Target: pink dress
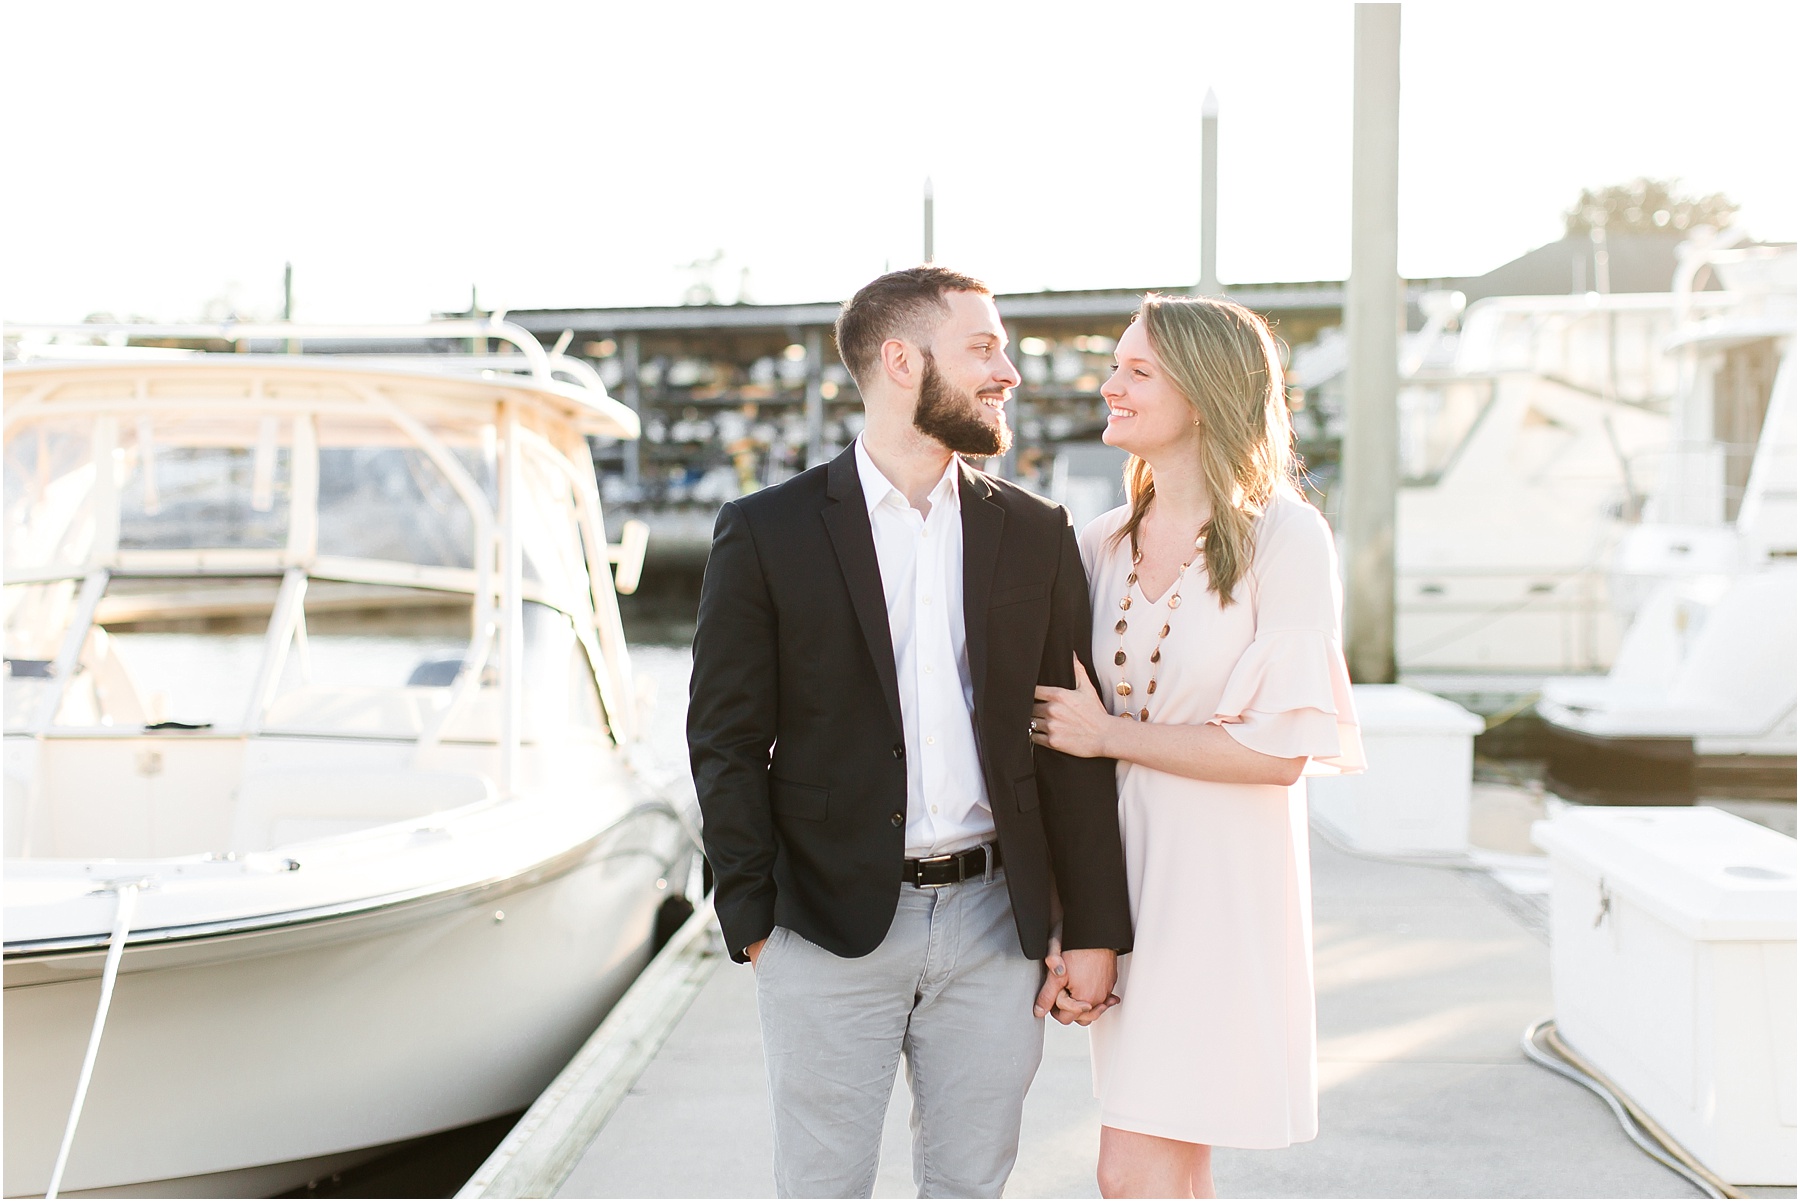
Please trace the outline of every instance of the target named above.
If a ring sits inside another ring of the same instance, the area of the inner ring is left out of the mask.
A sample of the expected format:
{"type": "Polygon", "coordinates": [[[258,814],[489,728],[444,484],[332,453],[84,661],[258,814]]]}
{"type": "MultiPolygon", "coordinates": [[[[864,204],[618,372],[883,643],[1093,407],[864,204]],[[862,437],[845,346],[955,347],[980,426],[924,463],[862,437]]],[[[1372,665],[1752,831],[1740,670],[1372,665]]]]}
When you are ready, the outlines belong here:
{"type": "MultiPolygon", "coordinates": [[[[1317,1134],[1317,1074],[1307,813],[1304,780],[1292,787],[1207,782],[1120,763],[1119,806],[1135,932],[1134,952],[1119,961],[1119,1005],[1091,1026],[1094,1080],[1105,1126],[1183,1141],[1238,1148],[1272,1149],[1311,1139],[1317,1134]]],[[[1276,757],[1309,756],[1308,775],[1360,771],[1365,765],[1340,634],[1340,588],[1331,531],[1317,511],[1291,491],[1277,497],[1257,523],[1255,555],[1228,608],[1207,588],[1203,559],[1188,569],[1178,610],[1128,584],[1130,546],[1109,541],[1129,513],[1123,506],[1090,523],[1079,539],[1094,602],[1093,652],[1109,709],[1122,712],[1115,684],[1130,681],[1132,708],[1148,705],[1153,723],[1218,724],[1247,747],[1276,757]],[[1163,622],[1169,623],[1154,696],[1146,696],[1150,655],[1163,622]],[[1128,662],[1115,667],[1119,617],[1131,619],[1122,640],[1128,662]],[[1119,602],[1130,587],[1133,607],[1122,615],[1119,602]]]]}

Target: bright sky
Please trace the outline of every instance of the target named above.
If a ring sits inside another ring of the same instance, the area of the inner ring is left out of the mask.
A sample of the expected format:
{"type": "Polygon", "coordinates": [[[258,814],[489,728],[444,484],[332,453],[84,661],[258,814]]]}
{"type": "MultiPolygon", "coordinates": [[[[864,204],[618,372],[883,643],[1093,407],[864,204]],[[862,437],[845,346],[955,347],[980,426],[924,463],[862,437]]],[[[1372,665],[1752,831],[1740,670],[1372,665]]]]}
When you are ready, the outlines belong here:
{"type": "MultiPolygon", "coordinates": [[[[1221,97],[1220,276],[1226,282],[1342,278],[1348,267],[1352,10],[1350,3],[935,3],[459,2],[99,3],[0,0],[8,49],[0,80],[8,166],[0,254],[0,314],[11,320],[76,320],[93,311],[188,319],[229,293],[244,312],[277,312],[283,261],[293,261],[301,320],[412,320],[466,305],[471,282],[489,307],[676,303],[693,276],[682,265],[724,250],[715,286],[730,301],[745,267],[756,301],[839,299],[885,268],[919,260],[921,180],[937,183],[937,258],[1010,289],[1150,286],[1198,277],[1199,103],[1209,85],[1221,97]]],[[[1403,8],[1400,270],[1413,276],[1477,273],[1555,237],[1579,189],[1650,174],[1732,196],[1757,237],[1794,239],[1800,207],[1791,100],[1797,4],[1716,0],[1709,4],[1413,0],[1403,8]]]]}

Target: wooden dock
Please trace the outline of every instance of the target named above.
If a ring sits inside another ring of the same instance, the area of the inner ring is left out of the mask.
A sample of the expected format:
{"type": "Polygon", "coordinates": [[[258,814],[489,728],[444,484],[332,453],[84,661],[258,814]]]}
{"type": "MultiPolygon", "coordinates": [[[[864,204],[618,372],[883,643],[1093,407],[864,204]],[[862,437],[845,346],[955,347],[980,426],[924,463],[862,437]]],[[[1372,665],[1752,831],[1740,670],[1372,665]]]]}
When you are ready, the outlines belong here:
{"type": "MultiPolygon", "coordinates": [[[[1314,836],[1315,942],[1319,1004],[1321,1136],[1280,1153],[1219,1149],[1214,1166],[1221,1195],[1251,1197],[1686,1197],[1698,1192],[1632,1147],[1598,1098],[1526,1061],[1519,1048],[1524,1029],[1551,1012],[1548,949],[1528,867],[1502,856],[1491,871],[1419,866],[1350,855],[1314,836]]],[[[751,971],[724,958],[708,915],[702,913],[680,934],[459,1196],[478,1197],[771,1197],[769,1118],[751,971]]],[[[1093,1197],[1098,1131],[1084,1031],[1047,1024],[1045,1060],[1027,1100],[1020,1161],[1007,1189],[1009,1197],[1093,1197]]],[[[876,1197],[912,1197],[906,1087],[900,1079],[890,1108],[876,1197]]],[[[1753,1190],[1752,1195],[1794,1197],[1793,1190],[1753,1190]]]]}

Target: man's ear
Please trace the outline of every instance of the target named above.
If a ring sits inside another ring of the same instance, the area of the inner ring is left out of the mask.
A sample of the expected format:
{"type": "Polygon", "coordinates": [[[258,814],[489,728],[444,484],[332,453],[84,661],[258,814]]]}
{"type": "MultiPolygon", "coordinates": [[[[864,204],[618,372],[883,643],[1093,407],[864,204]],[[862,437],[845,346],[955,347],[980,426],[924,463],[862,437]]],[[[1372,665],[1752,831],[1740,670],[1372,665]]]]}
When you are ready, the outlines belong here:
{"type": "Polygon", "coordinates": [[[891,337],[881,345],[879,354],[880,366],[889,379],[899,388],[910,391],[915,385],[919,358],[916,350],[903,340],[891,337]]]}

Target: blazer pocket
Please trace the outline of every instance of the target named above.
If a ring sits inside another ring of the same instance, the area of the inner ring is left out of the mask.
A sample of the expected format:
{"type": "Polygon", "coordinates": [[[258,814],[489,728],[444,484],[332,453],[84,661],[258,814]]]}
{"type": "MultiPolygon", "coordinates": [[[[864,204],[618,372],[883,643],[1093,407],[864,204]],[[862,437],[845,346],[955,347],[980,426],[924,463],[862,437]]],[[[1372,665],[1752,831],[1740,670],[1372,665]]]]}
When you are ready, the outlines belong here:
{"type": "Polygon", "coordinates": [[[1038,782],[1034,774],[1017,779],[1013,783],[1013,791],[1017,809],[1021,811],[1031,811],[1039,808],[1038,782]]]}
{"type": "Polygon", "coordinates": [[[1021,602],[1040,599],[1046,595],[1046,586],[1040,582],[997,591],[990,595],[990,609],[1021,602]]]}
{"type": "Polygon", "coordinates": [[[823,821],[827,818],[828,806],[828,790],[824,788],[771,778],[770,787],[771,808],[775,813],[812,821],[823,821]]]}

